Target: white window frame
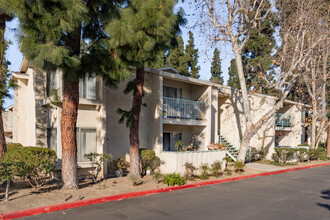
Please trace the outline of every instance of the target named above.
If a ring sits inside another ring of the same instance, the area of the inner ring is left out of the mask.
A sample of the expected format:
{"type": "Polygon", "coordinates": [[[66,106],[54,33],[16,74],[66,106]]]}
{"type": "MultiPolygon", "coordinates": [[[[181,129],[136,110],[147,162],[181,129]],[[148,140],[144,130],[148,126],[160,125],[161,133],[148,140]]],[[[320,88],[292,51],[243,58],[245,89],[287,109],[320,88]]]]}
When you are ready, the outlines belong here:
{"type": "Polygon", "coordinates": [[[76,129],[77,145],[77,159],[78,163],[81,163],[90,162],[90,161],[84,158],[83,155],[80,155],[81,148],[82,144],[81,135],[81,130],[87,129],[94,130],[95,132],[95,151],[91,151],[86,153],[97,152],[97,128],[93,127],[77,127],[76,129]]]}
{"type": "Polygon", "coordinates": [[[94,73],[91,77],[89,74],[86,74],[86,75],[79,79],[79,98],[91,100],[96,100],[97,89],[97,85],[96,76],[94,73]],[[94,92],[93,89],[93,85],[94,87],[94,92]]]}

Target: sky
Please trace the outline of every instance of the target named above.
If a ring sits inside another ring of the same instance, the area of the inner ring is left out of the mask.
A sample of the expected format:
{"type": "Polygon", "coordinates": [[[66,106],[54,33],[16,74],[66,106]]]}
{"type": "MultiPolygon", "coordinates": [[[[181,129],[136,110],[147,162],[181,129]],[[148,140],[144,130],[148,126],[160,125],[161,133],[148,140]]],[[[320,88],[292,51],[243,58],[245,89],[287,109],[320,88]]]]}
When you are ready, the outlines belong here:
{"type": "MultiPolygon", "coordinates": [[[[182,32],[182,36],[184,40],[185,44],[187,44],[188,38],[188,32],[192,31],[194,35],[195,46],[199,51],[200,79],[206,80],[210,79],[211,75],[210,71],[214,48],[217,47],[220,51],[220,57],[222,61],[222,68],[225,85],[227,83],[228,77],[228,69],[230,65],[230,61],[234,56],[230,45],[225,45],[221,43],[214,44],[214,42],[210,42],[206,34],[201,31],[200,27],[195,25],[199,18],[196,14],[195,7],[191,1],[184,1],[184,3],[179,3],[176,8],[182,7],[185,11],[187,22],[186,26],[181,28],[182,32]]],[[[11,65],[9,67],[9,71],[19,71],[19,69],[23,56],[19,49],[19,43],[17,35],[18,21],[19,20],[15,19],[10,22],[7,22],[7,27],[5,33],[5,38],[11,42],[7,51],[6,52],[6,58],[10,61],[11,65]]],[[[13,104],[14,102],[13,98],[10,98],[5,100],[5,108],[13,104]]],[[[11,91],[11,95],[13,96],[13,91],[11,91]]]]}

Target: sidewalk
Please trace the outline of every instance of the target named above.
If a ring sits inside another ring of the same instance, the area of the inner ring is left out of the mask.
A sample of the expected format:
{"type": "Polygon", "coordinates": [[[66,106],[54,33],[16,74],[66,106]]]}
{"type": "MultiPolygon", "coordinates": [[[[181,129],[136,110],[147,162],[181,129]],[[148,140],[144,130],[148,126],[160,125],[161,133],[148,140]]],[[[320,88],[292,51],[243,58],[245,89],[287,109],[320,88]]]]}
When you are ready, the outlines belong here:
{"type": "Polygon", "coordinates": [[[281,167],[273,165],[257,163],[247,163],[245,166],[249,168],[262,171],[267,172],[269,172],[282,170],[288,169],[284,167],[281,167]]]}

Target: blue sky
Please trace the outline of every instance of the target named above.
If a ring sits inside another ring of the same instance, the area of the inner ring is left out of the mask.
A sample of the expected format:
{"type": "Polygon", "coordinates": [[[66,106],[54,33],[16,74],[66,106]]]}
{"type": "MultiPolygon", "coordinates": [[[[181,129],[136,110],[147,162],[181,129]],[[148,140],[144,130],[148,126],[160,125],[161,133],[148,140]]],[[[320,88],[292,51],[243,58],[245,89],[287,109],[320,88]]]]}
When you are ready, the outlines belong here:
{"type": "MultiPolygon", "coordinates": [[[[188,32],[192,31],[194,35],[196,48],[200,49],[199,50],[199,64],[201,68],[200,71],[200,79],[209,80],[210,76],[210,70],[214,48],[215,45],[221,52],[220,56],[222,60],[222,68],[225,85],[228,79],[228,68],[230,65],[230,60],[234,57],[232,50],[230,46],[219,43],[214,45],[213,42],[210,42],[205,34],[206,33],[201,33],[200,27],[195,24],[198,18],[195,14],[194,7],[191,2],[186,1],[183,3],[178,4],[178,7],[182,7],[186,14],[186,18],[188,22],[186,26],[182,28],[182,36],[186,44],[188,40],[188,32]]],[[[10,40],[11,44],[6,52],[6,58],[12,63],[9,67],[9,71],[18,71],[23,57],[22,53],[19,50],[19,44],[18,39],[16,35],[18,26],[18,22],[15,18],[12,22],[7,22],[7,26],[6,30],[5,35],[6,40],[10,40]]],[[[12,99],[6,99],[5,107],[12,105],[15,101],[12,99]]],[[[13,94],[12,90],[11,92],[12,96],[13,94]]]]}

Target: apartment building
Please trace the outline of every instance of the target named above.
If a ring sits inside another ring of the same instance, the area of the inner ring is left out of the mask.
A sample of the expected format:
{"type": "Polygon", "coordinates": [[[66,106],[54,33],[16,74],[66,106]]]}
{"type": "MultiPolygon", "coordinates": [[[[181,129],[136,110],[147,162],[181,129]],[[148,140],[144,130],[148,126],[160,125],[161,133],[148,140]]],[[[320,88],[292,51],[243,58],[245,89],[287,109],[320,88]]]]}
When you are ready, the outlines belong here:
{"type": "MultiPolygon", "coordinates": [[[[140,148],[153,149],[156,153],[165,163],[161,168],[163,172],[183,172],[183,164],[188,161],[198,166],[203,163],[212,163],[217,160],[221,161],[227,154],[234,156],[233,152],[238,150],[245,127],[241,95],[237,89],[202,80],[186,77],[178,74],[174,68],[166,68],[158,70],[146,68],[143,103],[148,107],[142,107],[140,119],[140,148]],[[225,139],[228,146],[236,150],[208,150],[209,143],[219,143],[225,139]],[[185,146],[191,146],[191,151],[177,151],[176,144],[181,140],[185,146]]],[[[60,119],[61,115],[62,72],[59,70],[47,73],[31,66],[28,61],[24,59],[18,72],[13,73],[13,79],[18,85],[14,92],[15,104],[13,110],[13,121],[12,136],[13,142],[18,142],[26,146],[48,147],[56,151],[59,159],[59,167],[61,163],[60,119]]],[[[104,85],[101,76],[86,76],[80,80],[80,96],[77,126],[78,164],[80,168],[86,168],[92,165],[82,156],[88,152],[111,153],[115,159],[122,157],[129,159],[129,130],[125,125],[118,122],[121,116],[117,112],[118,108],[129,110],[132,104],[132,94],[123,94],[127,80],[120,83],[117,88],[110,88],[104,85]]],[[[253,137],[250,146],[259,149],[265,149],[270,158],[275,146],[295,146],[304,142],[304,128],[301,120],[302,106],[294,102],[286,101],[283,108],[258,131],[253,137]]],[[[253,120],[258,120],[265,112],[273,107],[276,100],[273,97],[259,94],[250,94],[253,120]]],[[[109,173],[105,164],[104,174],[109,173]]]]}

